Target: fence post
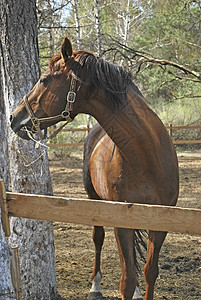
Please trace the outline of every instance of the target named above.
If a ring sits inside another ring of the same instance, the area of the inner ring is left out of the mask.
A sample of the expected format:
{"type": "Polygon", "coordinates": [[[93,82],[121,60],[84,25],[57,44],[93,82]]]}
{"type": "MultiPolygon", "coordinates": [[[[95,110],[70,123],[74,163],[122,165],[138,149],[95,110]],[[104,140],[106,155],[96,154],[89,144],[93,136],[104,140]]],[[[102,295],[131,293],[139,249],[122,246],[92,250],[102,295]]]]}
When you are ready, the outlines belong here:
{"type": "Polygon", "coordinates": [[[21,285],[20,268],[19,258],[18,247],[16,246],[14,247],[12,247],[11,267],[11,275],[12,281],[16,296],[17,300],[21,300],[22,298],[21,289],[21,285]]]}
{"type": "Polygon", "coordinates": [[[92,120],[92,116],[91,115],[87,115],[87,131],[88,135],[93,126],[92,120]]]}
{"type": "Polygon", "coordinates": [[[87,125],[87,134],[89,134],[91,128],[90,127],[88,123],[87,125]]]}
{"type": "Polygon", "coordinates": [[[3,179],[0,179],[0,196],[1,212],[1,216],[2,226],[5,233],[5,236],[8,237],[10,236],[10,224],[8,215],[8,211],[6,197],[6,192],[4,183],[3,179]]]}
{"type": "MultiPolygon", "coordinates": [[[[21,284],[20,271],[19,258],[18,251],[18,247],[12,247],[12,254],[10,267],[11,269],[11,274],[12,282],[16,295],[17,300],[21,300],[21,284]]],[[[10,224],[8,214],[7,201],[6,196],[6,192],[4,183],[3,179],[0,179],[0,195],[1,215],[1,220],[3,229],[6,237],[10,237],[10,224]]]]}
{"type": "Polygon", "coordinates": [[[169,127],[169,134],[172,138],[172,124],[170,122],[169,127]]]}

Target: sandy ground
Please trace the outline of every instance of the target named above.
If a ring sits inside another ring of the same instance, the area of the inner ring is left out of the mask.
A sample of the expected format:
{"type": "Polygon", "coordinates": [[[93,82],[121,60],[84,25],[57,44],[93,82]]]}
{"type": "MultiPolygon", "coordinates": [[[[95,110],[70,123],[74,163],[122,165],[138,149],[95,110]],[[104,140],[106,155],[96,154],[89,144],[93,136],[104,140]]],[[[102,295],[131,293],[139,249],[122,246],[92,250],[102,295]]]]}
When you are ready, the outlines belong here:
{"type": "MultiPolygon", "coordinates": [[[[201,299],[201,264],[200,260],[201,246],[201,237],[193,235],[175,234],[169,233],[162,247],[159,263],[160,274],[155,286],[155,300],[167,299],[196,300],[201,299]]],[[[57,281],[59,294],[66,299],[77,300],[86,300],[91,284],[90,276],[93,268],[94,248],[92,238],[92,227],[65,223],[54,223],[57,281]]],[[[81,198],[87,198],[84,188],[82,178],[82,158],[75,156],[70,157],[63,155],[59,155],[55,153],[50,156],[50,166],[54,195],[81,198]]],[[[179,154],[180,182],[180,194],[177,206],[184,207],[201,208],[201,155],[183,155],[179,154]]],[[[102,290],[104,299],[120,300],[119,283],[121,271],[116,243],[112,228],[106,228],[106,235],[102,255],[102,290]]],[[[143,295],[145,288],[143,273],[139,274],[140,290],[143,295]]]]}

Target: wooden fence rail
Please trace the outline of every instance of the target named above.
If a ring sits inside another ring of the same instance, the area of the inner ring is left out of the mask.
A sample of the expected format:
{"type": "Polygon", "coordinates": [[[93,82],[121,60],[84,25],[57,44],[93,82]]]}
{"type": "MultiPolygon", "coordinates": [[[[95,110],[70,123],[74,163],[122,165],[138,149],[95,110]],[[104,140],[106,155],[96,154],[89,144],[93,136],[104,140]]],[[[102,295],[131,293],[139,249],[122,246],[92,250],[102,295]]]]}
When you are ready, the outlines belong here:
{"type": "MultiPolygon", "coordinates": [[[[173,130],[186,129],[201,129],[201,125],[193,126],[186,126],[188,125],[182,126],[174,126],[171,124],[168,126],[166,126],[167,129],[171,137],[172,137],[173,130]]],[[[50,147],[57,147],[74,146],[83,146],[84,143],[82,142],[78,143],[48,143],[47,145],[50,147]]],[[[85,128],[66,128],[62,129],[62,132],[80,132],[80,131],[89,133],[90,129],[88,126],[85,128]]],[[[173,140],[173,144],[201,144],[201,140],[173,140]]],[[[48,130],[49,132],[53,132],[57,130],[56,129],[50,128],[48,130]]]]}
{"type": "Polygon", "coordinates": [[[174,207],[155,205],[134,204],[132,203],[92,200],[67,198],[51,196],[23,194],[7,192],[5,193],[1,191],[3,186],[4,186],[1,179],[0,192],[1,208],[6,209],[6,213],[2,214],[4,227],[4,231],[9,233],[8,222],[8,216],[45,220],[91,225],[115,227],[145,229],[160,231],[176,232],[194,234],[201,234],[201,209],[194,209],[174,207]]]}

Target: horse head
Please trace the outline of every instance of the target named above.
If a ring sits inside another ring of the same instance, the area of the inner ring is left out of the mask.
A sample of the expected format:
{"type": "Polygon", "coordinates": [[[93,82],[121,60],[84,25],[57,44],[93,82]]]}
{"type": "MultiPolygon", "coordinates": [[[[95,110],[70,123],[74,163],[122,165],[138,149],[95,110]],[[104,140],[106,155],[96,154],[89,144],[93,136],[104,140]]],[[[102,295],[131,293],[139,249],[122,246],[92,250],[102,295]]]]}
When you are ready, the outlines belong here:
{"type": "Polygon", "coordinates": [[[81,81],[77,79],[77,74],[73,73],[73,69],[80,70],[81,74],[82,65],[77,61],[81,51],[73,52],[71,43],[68,38],[65,38],[61,47],[61,53],[52,57],[49,62],[49,69],[44,73],[42,75],[36,84],[29,93],[25,96],[11,115],[10,119],[11,121],[11,127],[15,133],[17,133],[22,139],[29,139],[30,134],[32,134],[36,132],[43,138],[42,130],[61,121],[67,120],[68,122],[72,121],[79,112],[82,112],[81,104],[79,99],[83,98],[83,89],[80,89],[81,85],[81,81]]]}

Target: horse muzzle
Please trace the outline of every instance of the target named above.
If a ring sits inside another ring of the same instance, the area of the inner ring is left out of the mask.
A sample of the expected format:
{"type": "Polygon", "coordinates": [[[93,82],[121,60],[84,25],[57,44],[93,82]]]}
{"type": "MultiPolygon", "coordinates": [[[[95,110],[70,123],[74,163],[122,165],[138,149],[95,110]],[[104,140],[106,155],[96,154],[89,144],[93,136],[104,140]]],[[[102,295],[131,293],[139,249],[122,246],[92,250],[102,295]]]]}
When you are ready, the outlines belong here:
{"type": "Polygon", "coordinates": [[[33,132],[33,126],[31,120],[29,116],[27,118],[20,120],[20,116],[18,115],[15,116],[14,112],[10,117],[10,122],[12,130],[21,138],[26,140],[30,140],[30,134],[28,134],[29,131],[29,133],[33,132]]]}

